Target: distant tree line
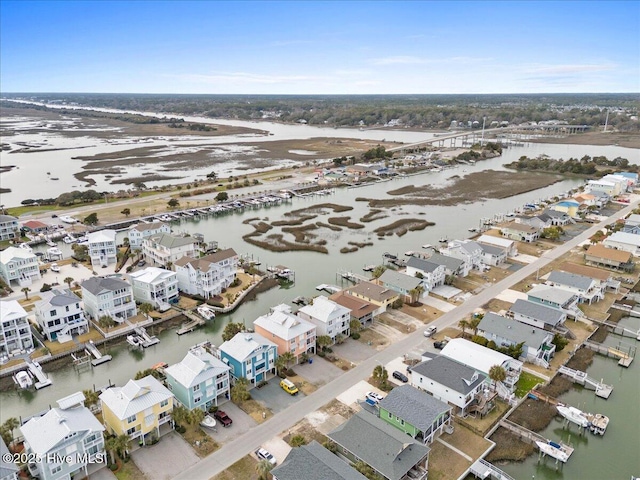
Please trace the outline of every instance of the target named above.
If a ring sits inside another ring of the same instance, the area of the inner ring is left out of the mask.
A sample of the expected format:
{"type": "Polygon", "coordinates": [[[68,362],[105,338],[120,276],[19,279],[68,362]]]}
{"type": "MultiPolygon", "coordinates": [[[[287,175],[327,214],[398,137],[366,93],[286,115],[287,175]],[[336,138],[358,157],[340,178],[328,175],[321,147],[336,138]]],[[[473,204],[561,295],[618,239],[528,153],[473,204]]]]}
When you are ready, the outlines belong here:
{"type": "Polygon", "coordinates": [[[568,174],[581,174],[597,176],[601,176],[623,170],[640,171],[640,167],[634,164],[630,164],[627,159],[619,157],[609,161],[605,156],[590,157],[586,155],[579,159],[571,158],[567,160],[559,159],[553,159],[545,155],[542,155],[535,158],[530,158],[526,156],[522,156],[517,161],[504,165],[508,168],[520,170],[535,170],[568,174]],[[601,168],[603,167],[612,167],[610,168],[601,168]]]}

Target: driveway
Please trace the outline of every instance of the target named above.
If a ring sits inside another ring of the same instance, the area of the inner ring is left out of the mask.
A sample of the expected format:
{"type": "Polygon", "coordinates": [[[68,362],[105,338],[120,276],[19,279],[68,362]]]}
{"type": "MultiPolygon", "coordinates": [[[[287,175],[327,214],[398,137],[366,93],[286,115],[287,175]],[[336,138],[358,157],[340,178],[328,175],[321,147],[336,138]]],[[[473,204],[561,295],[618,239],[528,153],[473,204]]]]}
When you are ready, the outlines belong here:
{"type": "MultiPolygon", "coordinates": [[[[226,412],[233,422],[230,427],[222,427],[218,421],[218,423],[215,432],[208,428],[203,429],[210,437],[220,444],[225,443],[241,435],[258,424],[257,422],[232,402],[227,402],[221,405],[220,404],[220,409],[226,412]]],[[[253,390],[251,392],[253,396],[253,390]]]]}
{"type": "Polygon", "coordinates": [[[295,395],[291,395],[286,392],[279,386],[280,378],[278,377],[274,377],[269,380],[268,384],[259,389],[255,388],[251,390],[251,394],[252,398],[266,405],[273,413],[277,413],[287,408],[306,396],[300,391],[295,395]]]}
{"type": "Polygon", "coordinates": [[[275,457],[279,466],[282,463],[291,450],[293,448],[281,438],[279,436],[275,436],[263,444],[263,447],[275,457]]]}
{"type": "Polygon", "coordinates": [[[117,480],[117,478],[111,470],[105,466],[99,469],[92,473],[89,473],[89,480],[117,480]]]}
{"type": "Polygon", "coordinates": [[[308,363],[300,365],[296,365],[294,369],[297,374],[304,378],[307,382],[319,387],[338,377],[344,372],[330,362],[321,357],[315,356],[312,359],[312,363],[308,363]]]}
{"type": "Polygon", "coordinates": [[[176,432],[173,431],[168,434],[163,436],[157,444],[149,447],[143,447],[138,449],[131,454],[133,460],[140,470],[145,474],[147,478],[157,480],[169,480],[198,462],[199,458],[189,444],[176,432]]]}

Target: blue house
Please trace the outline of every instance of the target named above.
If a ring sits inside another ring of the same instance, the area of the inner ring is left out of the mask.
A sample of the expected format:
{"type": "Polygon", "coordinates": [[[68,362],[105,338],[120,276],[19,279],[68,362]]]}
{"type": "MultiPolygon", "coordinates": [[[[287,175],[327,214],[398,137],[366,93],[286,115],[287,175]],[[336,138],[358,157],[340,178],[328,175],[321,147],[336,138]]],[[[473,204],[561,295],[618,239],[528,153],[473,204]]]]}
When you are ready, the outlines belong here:
{"type": "Polygon", "coordinates": [[[225,363],[208,352],[201,346],[192,347],[181,362],[170,366],[165,369],[166,379],[168,388],[183,405],[189,409],[199,408],[207,410],[211,406],[217,406],[220,399],[229,398],[229,373],[230,367],[225,363]]]}
{"type": "Polygon", "coordinates": [[[220,359],[231,368],[230,374],[235,378],[245,377],[253,385],[265,380],[269,373],[275,374],[275,362],[277,358],[277,345],[256,333],[241,332],[237,334],[230,340],[225,342],[219,347],[220,359]]]}

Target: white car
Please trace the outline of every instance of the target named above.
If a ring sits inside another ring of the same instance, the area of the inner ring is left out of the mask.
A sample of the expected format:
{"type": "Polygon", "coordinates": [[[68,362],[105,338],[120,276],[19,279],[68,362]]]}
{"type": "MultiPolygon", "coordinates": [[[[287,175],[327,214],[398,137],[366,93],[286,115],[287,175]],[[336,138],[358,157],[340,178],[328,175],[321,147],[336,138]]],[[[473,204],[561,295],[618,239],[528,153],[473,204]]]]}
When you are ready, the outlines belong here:
{"type": "Polygon", "coordinates": [[[376,402],[377,403],[381,401],[384,397],[376,392],[370,391],[366,393],[366,398],[371,399],[371,400],[376,402]]]}
{"type": "Polygon", "coordinates": [[[429,326],[424,332],[424,336],[426,337],[430,337],[437,332],[437,327],[435,326],[429,326]]]}
{"type": "Polygon", "coordinates": [[[271,464],[275,466],[277,462],[274,456],[264,448],[259,448],[256,452],[257,457],[261,460],[266,460],[271,464]]]}
{"type": "Polygon", "coordinates": [[[60,272],[60,267],[57,263],[53,263],[50,268],[52,272],[56,272],[56,273],[60,272]]]}

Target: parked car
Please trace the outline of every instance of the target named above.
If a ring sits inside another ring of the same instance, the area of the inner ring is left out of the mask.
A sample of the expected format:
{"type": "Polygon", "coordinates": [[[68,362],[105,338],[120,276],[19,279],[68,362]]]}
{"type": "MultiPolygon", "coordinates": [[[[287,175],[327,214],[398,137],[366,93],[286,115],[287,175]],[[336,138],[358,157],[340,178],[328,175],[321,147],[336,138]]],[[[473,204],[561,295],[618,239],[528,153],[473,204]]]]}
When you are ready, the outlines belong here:
{"type": "Polygon", "coordinates": [[[221,410],[217,410],[214,414],[214,418],[220,422],[223,426],[224,427],[229,427],[233,423],[231,418],[223,411],[221,410]]]}
{"type": "Polygon", "coordinates": [[[430,337],[437,332],[437,327],[435,326],[429,326],[424,332],[424,336],[426,337],[430,337]]]}
{"type": "Polygon", "coordinates": [[[257,457],[261,460],[267,460],[270,464],[275,466],[277,462],[274,456],[264,448],[259,448],[256,452],[257,457]]]}
{"type": "Polygon", "coordinates": [[[394,371],[392,374],[393,378],[394,378],[401,381],[401,382],[406,383],[408,382],[408,377],[399,371],[394,371]]]}
{"type": "Polygon", "coordinates": [[[366,398],[369,399],[375,403],[377,403],[381,401],[384,397],[378,393],[376,392],[370,391],[366,393],[366,398]]]}
{"type": "Polygon", "coordinates": [[[60,266],[56,263],[52,263],[50,267],[51,271],[54,272],[59,273],[60,271],[60,266]]]}
{"type": "Polygon", "coordinates": [[[51,214],[53,215],[50,217],[54,218],[58,218],[59,217],[55,214],[51,214]]]}
{"type": "Polygon", "coordinates": [[[142,267],[146,265],[146,261],[144,260],[140,260],[137,265],[140,267],[142,267]]]}
{"type": "Polygon", "coordinates": [[[448,342],[445,340],[441,341],[434,341],[434,348],[439,349],[443,349],[446,345],[448,342]]]}

